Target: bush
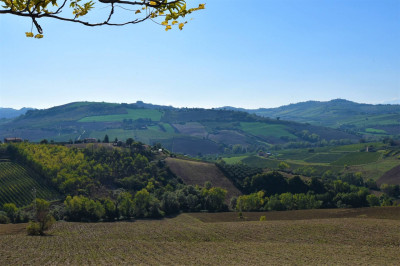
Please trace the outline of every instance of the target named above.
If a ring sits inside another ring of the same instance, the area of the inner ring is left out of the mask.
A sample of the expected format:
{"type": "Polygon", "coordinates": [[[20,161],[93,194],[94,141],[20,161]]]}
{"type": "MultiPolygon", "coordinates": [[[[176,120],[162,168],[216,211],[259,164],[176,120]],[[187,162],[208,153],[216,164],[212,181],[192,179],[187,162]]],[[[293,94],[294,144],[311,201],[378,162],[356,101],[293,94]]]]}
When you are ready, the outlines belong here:
{"type": "Polygon", "coordinates": [[[68,195],[64,203],[66,210],[66,215],[69,220],[74,221],[90,221],[95,222],[101,219],[105,214],[105,210],[103,206],[100,202],[89,199],[83,196],[76,196],[72,197],[68,195]]]}
{"type": "Polygon", "coordinates": [[[0,211],[0,224],[6,224],[10,223],[10,219],[8,217],[6,212],[0,211]]]}
{"type": "Polygon", "coordinates": [[[260,219],[260,221],[266,221],[266,216],[261,216],[260,219]]]}
{"type": "Polygon", "coordinates": [[[6,212],[8,217],[10,220],[10,221],[14,223],[16,219],[16,216],[18,209],[14,203],[5,203],[3,206],[4,211],[6,212]]]}
{"type": "Polygon", "coordinates": [[[26,229],[27,229],[28,236],[29,235],[33,236],[36,235],[41,235],[40,232],[40,227],[39,223],[31,221],[30,221],[26,229]]]}
{"type": "Polygon", "coordinates": [[[374,195],[371,194],[366,197],[368,198],[366,198],[370,207],[376,206],[380,206],[380,202],[379,198],[374,195]]]}

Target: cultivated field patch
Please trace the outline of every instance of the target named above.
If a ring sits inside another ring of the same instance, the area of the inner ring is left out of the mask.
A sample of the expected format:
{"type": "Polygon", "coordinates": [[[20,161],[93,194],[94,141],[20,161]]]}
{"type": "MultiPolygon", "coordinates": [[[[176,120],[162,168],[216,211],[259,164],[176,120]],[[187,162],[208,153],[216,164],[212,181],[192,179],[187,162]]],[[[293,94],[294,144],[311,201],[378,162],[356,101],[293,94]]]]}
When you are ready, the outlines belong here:
{"type": "Polygon", "coordinates": [[[38,264],[71,264],[75,265],[90,264],[104,264],[111,265],[122,264],[191,265],[195,264],[208,265],[212,264],[225,265],[272,265],[293,264],[316,265],[326,264],[353,265],[359,264],[394,265],[398,263],[400,236],[400,221],[379,219],[357,218],[299,220],[287,220],[243,222],[228,222],[205,223],[187,213],[170,219],[156,220],[141,220],[133,222],[99,223],[73,223],[59,222],[51,229],[49,237],[30,237],[23,233],[0,235],[0,256],[4,265],[38,264]]]}
{"type": "Polygon", "coordinates": [[[358,165],[371,163],[376,162],[380,157],[381,159],[381,154],[376,152],[353,152],[347,154],[336,161],[333,162],[332,165],[358,165]]]}
{"type": "Polygon", "coordinates": [[[127,109],[127,113],[125,114],[101,115],[103,116],[91,116],[80,119],[78,122],[110,122],[117,121],[121,122],[125,119],[129,119],[136,120],[141,118],[144,119],[150,119],[153,121],[160,121],[161,118],[163,114],[162,112],[157,110],[151,109],[127,109]]]}
{"type": "Polygon", "coordinates": [[[0,203],[1,207],[5,203],[14,203],[18,206],[24,206],[30,204],[33,200],[32,189],[36,189],[36,193],[37,197],[49,200],[55,200],[60,198],[60,194],[55,189],[48,185],[46,183],[41,177],[31,170],[19,164],[12,162],[0,162],[0,203]]]}
{"type": "Polygon", "coordinates": [[[185,184],[192,185],[196,185],[203,186],[205,182],[210,181],[214,187],[220,187],[228,191],[226,199],[227,203],[234,196],[238,196],[242,194],[240,192],[233,184],[218,168],[215,164],[209,163],[192,161],[173,158],[167,158],[166,160],[168,165],[173,172],[185,182],[185,184]]]}

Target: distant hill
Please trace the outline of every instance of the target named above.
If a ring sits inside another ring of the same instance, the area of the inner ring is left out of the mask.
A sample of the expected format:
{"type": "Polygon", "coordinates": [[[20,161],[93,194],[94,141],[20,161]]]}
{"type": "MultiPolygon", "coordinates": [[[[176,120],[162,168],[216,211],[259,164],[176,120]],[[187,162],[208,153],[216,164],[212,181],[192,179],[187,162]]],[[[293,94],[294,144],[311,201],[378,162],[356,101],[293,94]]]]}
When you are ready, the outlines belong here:
{"type": "Polygon", "coordinates": [[[283,120],[295,121],[310,124],[350,130],[358,133],[370,135],[396,135],[400,134],[400,105],[381,104],[377,105],[356,103],[351,101],[340,99],[336,99],[326,102],[310,101],[292,104],[275,108],[246,109],[230,107],[223,107],[219,109],[243,111],[265,117],[276,118],[283,120]]]}
{"type": "Polygon", "coordinates": [[[4,108],[0,107],[0,119],[7,119],[14,118],[26,113],[29,110],[33,110],[33,108],[22,108],[18,110],[17,109],[9,108],[4,108]]]}
{"type": "Polygon", "coordinates": [[[43,139],[58,141],[77,141],[86,138],[94,138],[103,140],[105,135],[112,141],[116,138],[123,140],[130,138],[149,144],[160,143],[170,151],[192,155],[219,154],[227,152],[241,152],[256,151],[262,147],[267,148],[275,144],[286,145],[290,143],[295,143],[303,145],[320,141],[358,141],[359,136],[340,130],[294,122],[265,118],[250,113],[225,110],[192,108],[177,108],[153,105],[140,102],[132,104],[119,104],[99,102],[77,102],[42,110],[28,110],[26,114],[4,123],[0,128],[0,137],[18,137],[32,141],[39,141],[43,139]]]}

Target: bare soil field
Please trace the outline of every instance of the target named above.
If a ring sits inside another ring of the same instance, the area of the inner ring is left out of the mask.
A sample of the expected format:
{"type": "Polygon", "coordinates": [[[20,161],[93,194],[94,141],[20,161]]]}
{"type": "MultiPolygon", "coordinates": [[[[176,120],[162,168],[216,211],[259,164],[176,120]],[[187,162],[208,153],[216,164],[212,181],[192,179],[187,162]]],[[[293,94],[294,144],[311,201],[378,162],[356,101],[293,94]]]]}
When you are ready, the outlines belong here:
{"type": "Polygon", "coordinates": [[[190,215],[206,223],[221,222],[231,222],[254,221],[259,221],[261,216],[266,216],[266,221],[287,220],[301,220],[322,219],[345,218],[357,218],[380,219],[400,220],[400,207],[374,207],[370,208],[360,208],[338,209],[319,209],[305,210],[283,211],[257,212],[243,212],[243,218],[239,218],[238,212],[210,213],[191,213],[190,215]]]}
{"type": "Polygon", "coordinates": [[[400,248],[400,220],[365,218],[349,218],[327,219],[226,222],[205,223],[189,214],[183,214],[174,218],[159,220],[141,220],[133,222],[98,223],[77,223],[57,222],[47,237],[29,237],[24,232],[0,235],[0,256],[2,265],[20,265],[24,264],[43,265],[67,264],[78,265],[86,264],[99,265],[133,264],[150,265],[199,265],[280,265],[284,264],[325,265],[398,265],[400,248]]]}
{"type": "Polygon", "coordinates": [[[167,158],[166,161],[171,170],[187,184],[190,185],[196,185],[203,186],[205,182],[210,181],[213,186],[220,187],[228,191],[226,199],[228,203],[231,197],[241,195],[240,191],[235,187],[232,183],[215,165],[211,163],[199,162],[174,158],[167,158]]]}
{"type": "Polygon", "coordinates": [[[380,185],[385,183],[386,184],[395,185],[400,184],[400,165],[397,166],[388,171],[382,176],[377,180],[377,185],[380,186],[380,185]]]}
{"type": "Polygon", "coordinates": [[[9,235],[21,233],[25,233],[27,224],[0,224],[0,236],[3,235],[9,235]]]}

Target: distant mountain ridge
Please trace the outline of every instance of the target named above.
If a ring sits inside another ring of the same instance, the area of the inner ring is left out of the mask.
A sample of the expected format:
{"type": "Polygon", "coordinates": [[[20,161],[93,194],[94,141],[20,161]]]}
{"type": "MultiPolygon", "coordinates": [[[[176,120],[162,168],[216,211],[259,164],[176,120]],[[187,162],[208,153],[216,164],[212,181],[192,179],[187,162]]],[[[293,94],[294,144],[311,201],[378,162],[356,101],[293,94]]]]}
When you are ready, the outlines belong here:
{"type": "Polygon", "coordinates": [[[0,119],[8,119],[17,117],[26,113],[27,111],[32,110],[35,108],[25,108],[25,107],[18,110],[19,109],[8,108],[4,108],[0,107],[0,119]]]}
{"type": "Polygon", "coordinates": [[[293,121],[310,124],[337,128],[353,129],[361,132],[375,129],[375,132],[389,131],[390,133],[394,133],[400,134],[400,105],[396,104],[378,104],[378,105],[358,103],[342,99],[336,99],[324,102],[316,101],[309,101],[291,104],[275,108],[269,108],[249,109],[229,107],[223,107],[218,109],[243,111],[265,117],[276,118],[283,120],[293,121]]]}

